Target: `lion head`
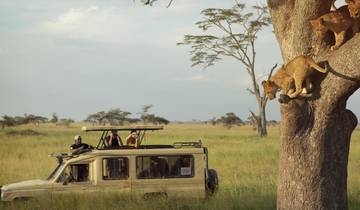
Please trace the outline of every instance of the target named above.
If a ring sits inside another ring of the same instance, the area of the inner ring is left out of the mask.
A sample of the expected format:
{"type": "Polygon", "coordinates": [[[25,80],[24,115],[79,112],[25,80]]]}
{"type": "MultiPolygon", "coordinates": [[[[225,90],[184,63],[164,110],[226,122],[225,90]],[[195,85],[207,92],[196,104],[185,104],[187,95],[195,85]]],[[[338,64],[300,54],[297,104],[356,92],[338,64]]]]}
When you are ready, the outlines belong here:
{"type": "Polygon", "coordinates": [[[360,17],[360,0],[346,0],[347,5],[348,3],[348,8],[351,16],[355,18],[356,18],[360,17]]]}
{"type": "Polygon", "coordinates": [[[319,39],[323,39],[328,29],[327,28],[325,25],[325,22],[323,18],[321,17],[313,20],[310,20],[310,22],[316,33],[316,35],[319,39]]]}
{"type": "Polygon", "coordinates": [[[264,89],[264,91],[267,97],[271,100],[275,98],[276,98],[276,93],[278,90],[278,86],[272,81],[268,80],[264,80],[263,82],[262,80],[262,85],[264,89]]]}

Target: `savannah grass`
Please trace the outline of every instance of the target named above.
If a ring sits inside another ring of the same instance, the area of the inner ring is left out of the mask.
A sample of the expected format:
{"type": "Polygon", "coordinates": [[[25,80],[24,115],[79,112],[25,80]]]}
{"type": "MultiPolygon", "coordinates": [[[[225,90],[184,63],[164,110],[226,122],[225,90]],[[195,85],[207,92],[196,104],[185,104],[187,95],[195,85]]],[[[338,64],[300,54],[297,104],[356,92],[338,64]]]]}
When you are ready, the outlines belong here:
{"type": "MultiPolygon", "coordinates": [[[[205,200],[183,200],[177,199],[155,200],[146,200],[135,198],[131,198],[127,195],[110,194],[92,195],[76,195],[53,198],[50,196],[37,199],[23,200],[12,202],[0,202],[0,209],[54,209],[58,210],[73,209],[94,209],[98,210],[109,209],[127,209],[131,210],[152,209],[196,210],[201,209],[276,209],[276,199],[277,165],[279,150],[279,127],[270,127],[268,137],[264,138],[258,137],[256,132],[247,126],[235,127],[229,130],[221,126],[216,126],[200,124],[171,124],[162,131],[149,132],[144,143],[151,144],[170,144],[177,141],[192,141],[200,139],[209,150],[209,167],[217,170],[220,179],[219,190],[216,195],[205,200]]],[[[31,179],[45,179],[55,167],[56,163],[55,158],[48,158],[49,154],[59,152],[67,152],[73,141],[74,135],[79,134],[83,136],[83,142],[94,145],[98,143],[99,133],[84,133],[80,131],[81,124],[76,124],[69,128],[51,125],[25,126],[0,130],[0,185],[31,179]],[[20,135],[25,129],[31,129],[38,132],[34,135],[20,135]]],[[[353,134],[350,150],[348,183],[349,209],[360,209],[360,130],[357,129],[353,134]]],[[[121,134],[123,140],[126,134],[121,134]]]]}

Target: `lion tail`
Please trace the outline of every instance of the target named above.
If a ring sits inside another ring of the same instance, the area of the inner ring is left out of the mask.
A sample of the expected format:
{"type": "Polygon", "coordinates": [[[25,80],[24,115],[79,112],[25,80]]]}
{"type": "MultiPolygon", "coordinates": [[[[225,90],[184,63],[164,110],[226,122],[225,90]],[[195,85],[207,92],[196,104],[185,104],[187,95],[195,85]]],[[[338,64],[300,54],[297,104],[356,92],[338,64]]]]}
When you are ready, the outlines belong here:
{"type": "Polygon", "coordinates": [[[320,72],[325,73],[328,71],[326,68],[323,68],[318,65],[313,59],[309,59],[310,66],[320,72]]]}

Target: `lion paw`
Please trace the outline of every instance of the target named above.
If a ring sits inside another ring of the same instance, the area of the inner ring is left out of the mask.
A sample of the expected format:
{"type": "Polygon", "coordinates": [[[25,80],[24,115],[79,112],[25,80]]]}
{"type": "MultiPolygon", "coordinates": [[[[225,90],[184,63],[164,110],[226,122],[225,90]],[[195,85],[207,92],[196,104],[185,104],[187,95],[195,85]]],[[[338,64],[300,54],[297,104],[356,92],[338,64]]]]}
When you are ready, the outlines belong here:
{"type": "Polygon", "coordinates": [[[333,51],[338,49],[339,47],[335,45],[333,46],[331,46],[330,50],[333,51]]]}

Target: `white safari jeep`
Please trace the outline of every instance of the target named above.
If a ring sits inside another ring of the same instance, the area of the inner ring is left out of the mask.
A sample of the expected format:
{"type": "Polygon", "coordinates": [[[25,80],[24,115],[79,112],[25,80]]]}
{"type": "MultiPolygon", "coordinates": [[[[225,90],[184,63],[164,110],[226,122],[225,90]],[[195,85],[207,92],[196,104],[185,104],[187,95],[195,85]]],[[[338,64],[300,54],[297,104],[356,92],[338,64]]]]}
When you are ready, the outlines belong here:
{"type": "Polygon", "coordinates": [[[107,127],[83,128],[85,132],[94,131],[98,131],[102,132],[99,142],[96,148],[78,155],[61,154],[56,156],[59,164],[46,180],[33,180],[5,185],[1,187],[1,201],[9,201],[19,198],[29,198],[42,195],[51,196],[68,193],[111,192],[121,192],[133,194],[137,197],[141,195],[146,198],[155,196],[168,197],[176,196],[199,197],[205,197],[216,192],[218,185],[218,177],[216,171],[212,169],[208,169],[208,155],[207,148],[202,146],[201,141],[195,142],[177,142],[172,145],[141,145],[141,142],[144,138],[146,131],[151,131],[163,129],[161,126],[136,126],[132,127],[107,127]],[[114,148],[108,146],[108,134],[112,131],[128,131],[135,130],[139,136],[139,146],[123,146],[120,142],[120,146],[114,148]]]}

